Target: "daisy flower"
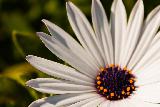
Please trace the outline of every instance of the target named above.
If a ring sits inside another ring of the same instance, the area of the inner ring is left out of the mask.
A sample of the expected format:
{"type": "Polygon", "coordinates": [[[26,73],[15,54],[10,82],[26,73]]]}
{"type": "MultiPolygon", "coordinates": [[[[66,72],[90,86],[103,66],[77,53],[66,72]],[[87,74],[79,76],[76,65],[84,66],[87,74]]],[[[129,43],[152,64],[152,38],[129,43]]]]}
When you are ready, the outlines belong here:
{"type": "Polygon", "coordinates": [[[54,24],[46,20],[42,20],[47,27],[51,35],[41,32],[37,33],[40,38],[48,49],[61,59],[68,63],[71,67],[55,62],[32,55],[26,57],[27,61],[36,68],[47,74],[58,78],[40,78],[28,80],[27,85],[38,91],[45,93],[56,94],[56,95],[40,99],[30,104],[29,107],[160,107],[160,85],[160,35],[158,31],[160,24],[160,6],[156,7],[148,16],[144,22],[144,6],[142,0],[138,0],[132,10],[128,20],[124,4],[123,4],[122,0],[114,0],[111,9],[110,22],[108,23],[107,17],[104,8],[99,0],[92,0],[92,7],[91,11],[92,17],[93,29],[85,16],[74,4],[69,1],[66,4],[67,13],[70,24],[80,43],[79,43],[63,30],[54,24]]]}

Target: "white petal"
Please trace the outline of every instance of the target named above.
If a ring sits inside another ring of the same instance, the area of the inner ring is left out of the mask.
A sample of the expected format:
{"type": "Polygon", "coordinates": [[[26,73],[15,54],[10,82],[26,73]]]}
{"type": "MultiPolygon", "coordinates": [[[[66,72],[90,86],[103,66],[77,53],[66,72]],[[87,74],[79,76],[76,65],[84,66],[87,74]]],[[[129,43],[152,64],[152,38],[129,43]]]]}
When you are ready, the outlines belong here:
{"type": "Polygon", "coordinates": [[[101,3],[100,4],[100,0],[92,0],[92,20],[95,31],[100,43],[102,43],[101,45],[103,50],[105,54],[105,61],[106,65],[107,63],[109,64],[113,63],[113,46],[111,34],[107,18],[105,12],[105,11],[101,3]]]}
{"type": "Polygon", "coordinates": [[[104,97],[99,96],[99,98],[93,100],[87,103],[80,107],[96,107],[101,103],[106,100],[104,97]]]}
{"type": "Polygon", "coordinates": [[[137,64],[138,62],[143,56],[146,52],[150,45],[152,41],[155,36],[155,35],[158,30],[160,26],[160,6],[156,8],[149,14],[149,15],[146,21],[145,21],[143,30],[141,39],[136,49],[134,55],[133,53],[133,57],[132,57],[130,62],[128,66],[130,67],[128,68],[133,68],[131,67],[135,66],[136,62],[137,64]]]}
{"type": "MultiPolygon", "coordinates": [[[[143,57],[139,62],[133,69],[133,73],[134,71],[135,73],[141,71],[155,62],[159,59],[160,59],[160,47],[159,43],[160,45],[160,40],[159,39],[154,42],[155,41],[153,41],[151,46],[150,46],[148,50],[143,57]]],[[[159,37],[160,33],[159,33],[155,36],[158,37],[159,37]]]]}
{"type": "Polygon", "coordinates": [[[29,107],[65,107],[65,105],[70,104],[81,101],[82,100],[88,99],[89,98],[94,97],[97,95],[93,93],[86,93],[84,94],[71,94],[57,95],[46,98],[40,99],[31,103],[29,107]]]}
{"type": "Polygon", "coordinates": [[[68,104],[72,104],[86,99],[92,98],[97,96],[97,93],[83,93],[85,94],[81,94],[77,96],[73,97],[60,101],[55,105],[60,106],[68,104]]]}
{"type": "Polygon", "coordinates": [[[63,80],[59,80],[51,78],[36,78],[38,79],[33,79],[28,81],[26,84],[31,87],[38,91],[45,93],[58,94],[74,93],[79,93],[90,92],[95,91],[95,88],[92,86],[79,85],[69,82],[63,80]]]}
{"type": "Polygon", "coordinates": [[[139,103],[136,102],[133,107],[160,107],[160,104],[156,104],[145,102],[137,102],[139,103]]]}
{"type": "Polygon", "coordinates": [[[107,100],[107,101],[102,102],[98,107],[110,107],[110,101],[107,100]]]}
{"type": "Polygon", "coordinates": [[[150,47],[154,46],[159,40],[160,42],[160,30],[156,35],[152,41],[150,45],[150,47]]]}
{"type": "Polygon", "coordinates": [[[149,23],[149,21],[151,21],[154,16],[158,13],[159,10],[160,12],[160,5],[157,6],[157,7],[150,12],[146,19],[145,23],[149,23]]]}
{"type": "Polygon", "coordinates": [[[74,69],[58,63],[45,59],[38,57],[30,55],[26,57],[27,61],[34,66],[34,67],[47,74],[53,76],[63,79],[72,81],[78,84],[84,84],[91,85],[93,84],[93,80],[90,78],[79,72],[74,69]]]}
{"type": "Polygon", "coordinates": [[[67,107],[80,107],[85,104],[98,98],[98,94],[96,97],[89,98],[75,103],[67,107]]]}
{"type": "Polygon", "coordinates": [[[125,43],[126,40],[127,42],[127,39],[128,35],[126,35],[127,23],[127,16],[125,8],[123,3],[122,0],[114,0],[113,5],[112,3],[111,14],[111,26],[112,36],[114,36],[114,44],[115,60],[115,64],[120,64],[120,61],[123,55],[123,51],[125,43]]]}
{"type": "Polygon", "coordinates": [[[28,107],[56,107],[54,104],[53,105],[51,101],[46,101],[45,103],[46,98],[42,98],[44,99],[40,99],[35,101],[31,103],[28,107]]]}
{"type": "MultiPolygon", "coordinates": [[[[137,96],[134,96],[134,97],[128,100],[127,100],[126,104],[127,106],[126,107],[159,107],[160,105],[158,104],[154,104],[150,102],[147,102],[141,99],[137,96]]],[[[122,106],[123,107],[124,107],[126,106],[122,106]]],[[[120,107],[121,107],[121,106],[120,106],[120,107]]]]}
{"type": "Polygon", "coordinates": [[[114,39],[115,31],[115,10],[117,5],[117,1],[119,0],[113,0],[111,7],[111,13],[110,18],[110,22],[111,34],[113,39],[113,43],[114,45],[114,41],[115,37],[114,39]]]}
{"type": "Polygon", "coordinates": [[[123,65],[121,66],[126,66],[130,59],[131,55],[132,55],[135,48],[137,44],[138,40],[140,36],[141,29],[143,21],[144,13],[143,1],[142,0],[138,0],[133,9],[129,18],[129,20],[127,28],[127,34],[128,38],[127,41],[123,41],[125,42],[125,47],[123,47],[124,49],[123,58],[121,59],[123,59],[121,64],[123,65]]]}
{"type": "Polygon", "coordinates": [[[136,97],[140,98],[144,101],[152,103],[160,103],[160,90],[159,92],[160,88],[160,83],[155,83],[157,84],[153,84],[142,86],[139,87],[136,92],[136,97]]]}
{"type": "Polygon", "coordinates": [[[108,107],[133,107],[128,100],[124,99],[119,101],[110,102],[110,106],[108,107]]]}
{"type": "Polygon", "coordinates": [[[89,66],[87,66],[87,64],[82,60],[74,53],[67,48],[65,47],[59,42],[55,39],[48,35],[44,33],[38,33],[38,34],[42,41],[49,50],[57,56],[63,60],[67,62],[72,66],[77,69],[81,72],[92,78],[93,78],[97,75],[97,71],[89,66]]]}
{"type": "Polygon", "coordinates": [[[96,45],[98,44],[97,39],[94,33],[92,28],[87,19],[84,15],[74,4],[69,1],[66,5],[68,18],[73,30],[74,30],[75,33],[80,42],[87,52],[93,56],[99,65],[100,66],[104,66],[104,62],[102,57],[100,53],[99,52],[99,47],[96,45]]]}
{"type": "Polygon", "coordinates": [[[33,102],[28,106],[31,107],[58,107],[54,105],[56,104],[56,103],[60,101],[71,97],[77,96],[80,94],[66,94],[64,95],[57,95],[46,98],[39,99],[33,102]]]}
{"type": "Polygon", "coordinates": [[[159,63],[160,65],[160,60],[159,60],[155,62],[144,69],[140,71],[135,74],[137,78],[137,80],[136,84],[142,86],[140,85],[150,84],[158,82],[160,82],[160,78],[159,77],[160,73],[159,68],[160,70],[159,63]]]}
{"type": "Polygon", "coordinates": [[[90,66],[94,68],[95,70],[97,66],[98,67],[97,65],[96,67],[96,62],[93,62],[95,61],[91,58],[92,57],[88,55],[87,52],[84,51],[84,50],[81,45],[67,33],[56,25],[44,19],[42,21],[45,23],[53,38],[54,38],[63,44],[63,45],[74,53],[86,63],[90,66]]]}

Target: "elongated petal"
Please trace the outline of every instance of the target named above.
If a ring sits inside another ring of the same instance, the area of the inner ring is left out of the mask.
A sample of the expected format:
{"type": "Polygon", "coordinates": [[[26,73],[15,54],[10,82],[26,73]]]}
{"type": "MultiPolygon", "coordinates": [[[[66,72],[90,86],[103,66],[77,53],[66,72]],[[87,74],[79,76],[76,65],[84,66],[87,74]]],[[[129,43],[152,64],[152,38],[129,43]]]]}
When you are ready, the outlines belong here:
{"type": "Polygon", "coordinates": [[[45,93],[58,94],[76,93],[80,93],[89,92],[95,91],[94,87],[92,86],[79,85],[62,80],[59,80],[51,78],[36,78],[38,79],[33,79],[27,82],[26,84],[31,87],[38,91],[45,93]]]}
{"type": "Polygon", "coordinates": [[[160,78],[159,77],[160,73],[159,68],[160,70],[159,63],[160,65],[160,60],[159,60],[155,61],[155,62],[144,69],[143,69],[139,72],[136,73],[136,74],[138,81],[135,83],[138,85],[143,86],[141,85],[151,84],[155,83],[160,82],[160,78]]]}
{"type": "Polygon", "coordinates": [[[131,105],[131,104],[128,100],[124,99],[119,101],[114,102],[110,102],[110,106],[108,107],[133,107],[133,105],[131,105]]]}
{"type": "Polygon", "coordinates": [[[141,39],[136,49],[134,55],[133,53],[133,57],[132,57],[130,62],[128,66],[131,68],[136,65],[136,64],[143,56],[146,52],[155,36],[160,26],[160,6],[156,8],[149,14],[149,15],[146,21],[145,21],[142,35],[141,39]]]}
{"type": "Polygon", "coordinates": [[[67,107],[80,107],[85,104],[98,98],[99,98],[98,94],[96,97],[89,98],[75,103],[70,105],[70,106],[67,107]]]}
{"type": "Polygon", "coordinates": [[[160,83],[156,83],[158,84],[153,84],[142,86],[137,89],[136,96],[138,98],[140,98],[144,101],[152,103],[158,103],[156,104],[160,103],[160,92],[159,94],[160,87],[160,83]]]}
{"type": "Polygon", "coordinates": [[[111,7],[111,12],[110,19],[110,23],[111,33],[113,40],[112,38],[113,42],[113,46],[115,44],[114,41],[115,43],[114,39],[115,40],[114,36],[115,38],[115,12],[117,4],[117,1],[119,0],[113,0],[111,7]]]}
{"type": "Polygon", "coordinates": [[[99,45],[101,45],[104,52],[102,52],[106,54],[104,54],[105,56],[104,58],[105,60],[106,65],[107,63],[109,64],[113,63],[114,58],[113,57],[113,46],[111,34],[107,18],[105,12],[105,11],[101,3],[100,4],[100,0],[92,0],[92,20],[95,31],[100,43],[102,43],[99,45]]]}
{"type": "Polygon", "coordinates": [[[139,96],[134,95],[134,96],[129,97],[131,98],[121,100],[119,101],[111,102],[109,107],[159,107],[159,104],[154,104],[151,102],[147,102],[138,97],[139,96]]]}
{"type": "Polygon", "coordinates": [[[81,101],[82,100],[88,99],[89,98],[94,97],[97,95],[93,93],[86,93],[84,94],[71,94],[57,95],[46,98],[40,99],[31,103],[29,107],[57,107],[62,106],[62,107],[68,104],[70,104],[81,101]]]}
{"type": "MultiPolygon", "coordinates": [[[[143,100],[137,96],[135,94],[135,96],[131,98],[128,100],[127,99],[126,105],[129,105],[127,106],[125,107],[159,107],[159,104],[155,104],[152,102],[147,102],[143,100]]],[[[121,107],[121,106],[120,105],[120,107],[121,107]]],[[[123,107],[123,106],[122,105],[122,107],[123,107]]]]}
{"type": "Polygon", "coordinates": [[[66,5],[67,11],[67,13],[69,21],[78,39],[87,52],[91,54],[95,59],[99,65],[100,66],[104,66],[104,61],[101,54],[99,52],[100,49],[99,48],[97,45],[97,40],[92,28],[87,19],[84,15],[73,3],[69,2],[68,1],[66,5]]]}
{"type": "Polygon", "coordinates": [[[77,96],[69,98],[70,99],[66,99],[57,103],[57,104],[55,105],[60,106],[68,104],[72,104],[86,99],[96,97],[97,95],[97,93],[83,93],[85,94],[81,94],[77,96]]]}
{"type": "Polygon", "coordinates": [[[94,78],[95,77],[97,73],[96,70],[88,66],[87,65],[83,60],[82,60],[75,54],[67,48],[65,47],[59,42],[55,39],[48,35],[44,33],[38,33],[39,36],[47,48],[57,56],[63,60],[67,62],[72,66],[77,69],[81,72],[85,74],[90,77],[94,78]]]}
{"type": "Polygon", "coordinates": [[[82,60],[90,66],[94,68],[95,70],[97,66],[98,69],[98,66],[96,65],[96,61],[95,63],[92,57],[91,59],[91,55],[90,57],[87,53],[78,42],[77,42],[67,33],[56,25],[52,23],[47,20],[43,19],[42,21],[45,23],[53,38],[54,38],[67,48],[77,55],[82,60]]]}
{"type": "MultiPolygon", "coordinates": [[[[153,43],[150,44],[152,44],[149,48],[148,50],[143,57],[139,62],[133,69],[133,72],[138,73],[140,71],[141,71],[155,62],[159,59],[160,59],[160,44],[159,46],[160,42],[160,39],[157,38],[157,40],[154,40],[153,43]]],[[[159,37],[160,35],[160,33],[157,33],[156,37],[159,37]]]]}
{"type": "Polygon", "coordinates": [[[150,12],[145,21],[145,23],[149,23],[153,18],[156,14],[157,16],[157,14],[160,10],[160,5],[157,6],[157,7],[150,12]]]}
{"type": "Polygon", "coordinates": [[[127,39],[128,35],[126,35],[127,23],[127,16],[125,8],[123,3],[122,0],[115,0],[112,5],[111,12],[111,26],[112,36],[114,36],[114,50],[115,54],[114,52],[115,58],[115,64],[120,64],[121,61],[120,61],[123,55],[123,50],[125,45],[125,41],[127,41],[127,39]]]}
{"type": "Polygon", "coordinates": [[[57,95],[46,98],[39,99],[33,102],[28,106],[30,107],[56,107],[55,104],[60,101],[64,100],[71,97],[77,96],[80,94],[67,94],[63,95],[57,95]]]}
{"type": "Polygon", "coordinates": [[[98,107],[110,107],[110,101],[105,101],[101,103],[98,107]]]}
{"type": "MultiPolygon", "coordinates": [[[[138,101],[137,102],[133,102],[135,103],[131,106],[134,107],[159,107],[159,104],[156,104],[144,101],[143,102],[141,101],[142,102],[138,101]]],[[[130,106],[132,104],[131,102],[130,106]]]]}
{"type": "Polygon", "coordinates": [[[143,21],[144,13],[143,1],[142,0],[138,0],[133,9],[129,18],[129,20],[127,28],[127,34],[128,38],[126,42],[125,43],[123,58],[122,62],[122,66],[126,66],[130,59],[131,55],[132,55],[135,48],[137,44],[139,37],[140,39],[140,34],[142,26],[143,21]]]}
{"type": "Polygon", "coordinates": [[[35,67],[41,71],[49,75],[58,77],[62,79],[68,80],[74,82],[78,84],[85,84],[89,85],[93,84],[93,82],[92,84],[93,80],[81,73],[72,68],[66,66],[52,61],[38,57],[30,55],[26,57],[27,61],[33,65],[35,67]]]}
{"type": "Polygon", "coordinates": [[[81,106],[82,107],[96,107],[101,103],[106,100],[104,97],[100,97],[96,99],[94,99],[94,100],[87,103],[81,106]]]}
{"type": "Polygon", "coordinates": [[[156,35],[152,41],[150,45],[150,47],[154,46],[159,40],[160,42],[160,30],[156,35]]]}

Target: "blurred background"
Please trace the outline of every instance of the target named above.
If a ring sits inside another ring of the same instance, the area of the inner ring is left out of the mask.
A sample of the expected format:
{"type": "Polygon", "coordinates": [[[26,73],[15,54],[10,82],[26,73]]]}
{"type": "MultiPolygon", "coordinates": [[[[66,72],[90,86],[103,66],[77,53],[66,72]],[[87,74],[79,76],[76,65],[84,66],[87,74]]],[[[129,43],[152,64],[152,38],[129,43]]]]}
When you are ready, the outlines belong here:
{"type": "MultiPolygon", "coordinates": [[[[59,59],[48,50],[42,43],[36,35],[36,32],[41,31],[48,33],[45,26],[41,21],[43,19],[47,19],[51,21],[56,24],[75,37],[67,19],[65,5],[66,0],[0,0],[0,107],[26,107],[33,101],[39,98],[45,97],[51,95],[40,93],[26,86],[25,83],[27,80],[39,77],[50,77],[42,73],[35,69],[29,64],[26,62],[25,57],[26,55],[30,54],[42,57],[62,63],[65,63],[59,59]]],[[[91,5],[91,0],[70,0],[75,4],[86,14],[87,18],[91,21],[90,9],[91,5]]],[[[155,7],[160,4],[160,0],[144,0],[145,10],[145,16],[155,7]]],[[[123,0],[125,4],[127,10],[128,16],[131,10],[136,0],[123,0]]],[[[110,9],[112,0],[101,0],[106,11],[109,18],[110,9]]]]}

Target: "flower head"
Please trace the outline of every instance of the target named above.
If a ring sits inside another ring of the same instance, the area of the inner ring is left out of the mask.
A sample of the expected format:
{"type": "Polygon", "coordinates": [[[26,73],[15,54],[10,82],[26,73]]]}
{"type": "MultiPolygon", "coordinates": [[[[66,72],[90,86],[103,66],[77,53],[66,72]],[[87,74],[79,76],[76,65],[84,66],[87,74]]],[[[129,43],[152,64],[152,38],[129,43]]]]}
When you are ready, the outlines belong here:
{"type": "Polygon", "coordinates": [[[137,0],[137,2],[133,8],[129,17],[128,22],[126,11],[122,0],[114,0],[111,9],[110,23],[108,20],[102,5],[99,0],[92,0],[92,7],[91,11],[92,15],[93,29],[85,16],[74,4],[69,1],[66,4],[68,18],[72,28],[76,35],[80,43],[73,39],[70,35],[54,24],[44,19],[43,21],[47,27],[51,35],[41,32],[36,33],[40,38],[48,49],[54,54],[72,66],[72,68],[62,64],[38,57],[30,55],[26,57],[27,61],[36,68],[49,75],[57,77],[60,79],[48,78],[41,78],[33,79],[27,82],[27,85],[38,91],[58,95],[40,99],[32,103],[29,107],[98,107],[143,107],[159,107],[158,103],[160,103],[160,79],[159,77],[160,73],[159,68],[160,60],[160,32],[158,32],[160,24],[160,6],[156,7],[148,16],[144,22],[144,9],[142,0],[137,0]]]}

